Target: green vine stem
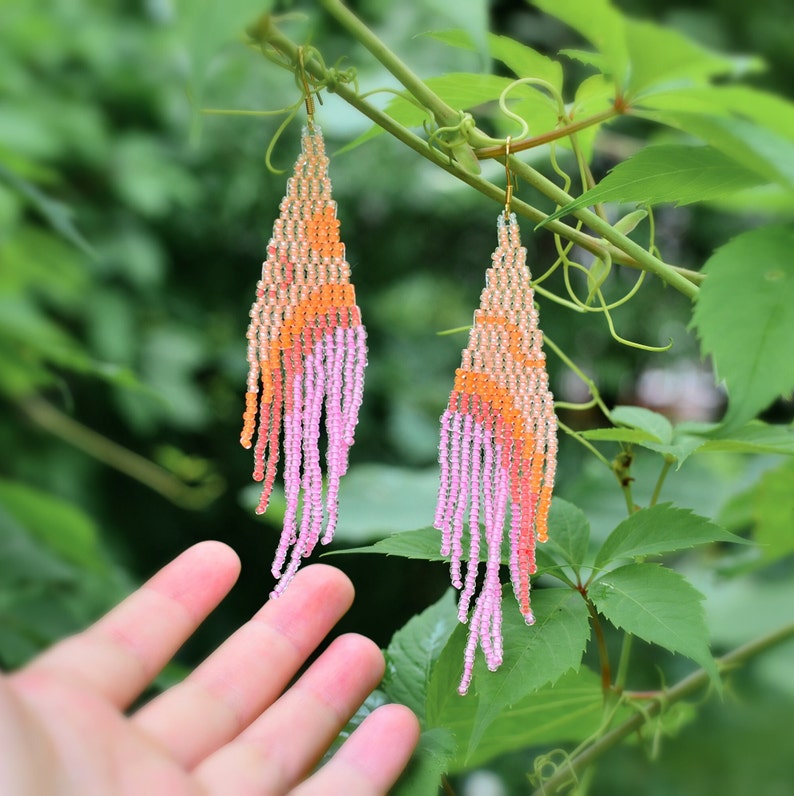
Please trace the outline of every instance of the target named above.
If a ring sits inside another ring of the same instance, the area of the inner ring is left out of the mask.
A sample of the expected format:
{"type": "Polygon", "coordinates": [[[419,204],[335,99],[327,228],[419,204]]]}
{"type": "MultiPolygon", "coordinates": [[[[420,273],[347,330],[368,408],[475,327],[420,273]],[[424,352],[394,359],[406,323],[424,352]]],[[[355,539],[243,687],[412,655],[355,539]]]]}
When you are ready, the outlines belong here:
{"type": "MultiPolygon", "coordinates": [[[[527,150],[556,141],[593,126],[606,122],[621,114],[616,108],[611,108],[606,111],[587,117],[576,122],[571,122],[545,133],[511,142],[510,149],[513,153],[527,150]]],[[[492,158],[505,157],[505,144],[476,148],[475,153],[480,160],[492,158]]]]}
{"type": "MultiPolygon", "coordinates": [[[[607,253],[615,263],[652,272],[690,298],[696,296],[701,275],[686,269],[664,263],[590,211],[577,211],[577,215],[601,237],[596,238],[559,221],[545,223],[548,214],[514,197],[511,206],[516,213],[575,243],[598,257],[607,253]]],[[[450,159],[389,116],[364,100],[350,87],[334,79],[333,75],[314,59],[305,64],[306,71],[322,84],[372,121],[420,155],[503,206],[506,198],[505,191],[450,159]]],[[[342,19],[359,33],[365,36],[371,50],[376,49],[379,59],[399,78],[404,77],[416,88],[409,74],[423,85],[420,93],[433,113],[440,112],[445,117],[450,108],[407,68],[374,34],[337,0],[320,0],[329,12],[342,14],[342,19]]],[[[511,158],[511,166],[516,174],[537,187],[559,205],[574,201],[572,197],[533,169],[515,158],[511,158]]],[[[260,27],[262,47],[269,45],[281,53],[297,68],[298,46],[281,33],[273,24],[260,27]]],[[[460,124],[460,114],[455,112],[454,127],[460,124]]]]}
{"type": "MultiPolygon", "coordinates": [[[[462,118],[462,113],[446,104],[441,98],[428,88],[424,81],[420,78],[383,42],[354,14],[339,0],[319,0],[326,11],[360,43],[368,49],[372,54],[413,96],[419,103],[431,112],[439,127],[457,128],[462,118]]],[[[465,170],[477,174],[480,170],[479,162],[471,147],[464,137],[459,137],[454,143],[450,143],[454,155],[465,170]]]]}
{"type": "MultiPolygon", "coordinates": [[[[561,788],[577,778],[578,773],[600,758],[607,752],[671,705],[682,700],[709,684],[710,674],[703,669],[699,669],[683,679],[659,695],[641,712],[637,713],[601,737],[559,769],[534,792],[532,796],[552,796],[561,788]]],[[[717,659],[717,665],[721,671],[732,669],[785,641],[794,637],[794,621],[774,631],[764,635],[737,648],[717,659]]]]}
{"type": "Polygon", "coordinates": [[[224,485],[220,477],[214,476],[195,486],[187,484],[161,466],[105,437],[71,418],[40,397],[28,395],[17,405],[32,422],[92,457],[143,484],[179,507],[198,511],[212,503],[223,491],[224,485]]]}
{"type": "MultiPolygon", "coordinates": [[[[413,96],[433,113],[440,125],[455,126],[460,122],[461,114],[446,104],[360,20],[339,0],[320,0],[320,4],[358,41],[366,47],[406,88],[413,96]]],[[[606,221],[590,210],[582,209],[574,214],[606,240],[631,256],[645,269],[656,275],[691,299],[697,295],[698,288],[687,279],[624,235],[618,232],[606,221]]],[[[535,169],[511,156],[510,165],[513,172],[562,207],[575,200],[535,169]]]]}
{"type": "Polygon", "coordinates": [[[602,690],[605,696],[608,695],[612,687],[612,680],[611,667],[605,637],[598,612],[593,604],[587,595],[585,586],[582,586],[577,589],[581,594],[585,601],[596,639],[601,673],[601,680],[602,690]]]}
{"type": "Polygon", "coordinates": [[[652,496],[650,500],[649,506],[654,506],[658,501],[665,481],[670,469],[676,460],[675,457],[670,454],[664,454],[662,468],[656,482],[652,496]]]}

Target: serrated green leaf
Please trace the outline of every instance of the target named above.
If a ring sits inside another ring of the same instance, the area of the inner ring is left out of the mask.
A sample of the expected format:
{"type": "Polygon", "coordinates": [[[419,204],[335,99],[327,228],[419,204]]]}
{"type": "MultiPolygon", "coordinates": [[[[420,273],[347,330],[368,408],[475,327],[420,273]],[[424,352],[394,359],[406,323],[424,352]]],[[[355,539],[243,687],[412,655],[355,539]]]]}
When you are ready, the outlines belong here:
{"type": "Polygon", "coordinates": [[[504,709],[492,723],[476,748],[467,757],[466,752],[474,725],[475,714],[480,698],[476,695],[468,695],[464,698],[459,697],[448,702],[442,720],[444,726],[454,734],[458,741],[460,753],[449,761],[448,771],[452,773],[484,765],[494,758],[505,753],[537,745],[552,745],[579,741],[596,731],[603,719],[603,695],[599,676],[582,665],[578,672],[571,671],[561,676],[555,684],[537,690],[511,707],[504,709]]]}
{"type": "Polygon", "coordinates": [[[725,116],[669,111],[638,111],[634,114],[675,128],[702,139],[705,143],[722,152],[738,164],[761,176],[765,180],[778,183],[791,190],[794,186],[794,141],[750,120],[725,116]]]}
{"type": "Polygon", "coordinates": [[[642,202],[648,204],[671,202],[681,205],[720,197],[761,184],[765,180],[758,173],[738,163],[727,155],[711,147],[696,147],[680,145],[658,145],[644,148],[631,158],[617,165],[597,185],[551,215],[545,223],[587,206],[602,202],[642,202]]]}
{"type": "Polygon", "coordinates": [[[533,626],[527,627],[514,605],[510,594],[510,610],[505,610],[502,629],[504,637],[504,662],[497,673],[489,673],[482,658],[478,658],[475,664],[473,684],[480,701],[467,753],[472,753],[494,720],[504,708],[516,703],[543,686],[554,684],[563,674],[579,667],[589,636],[589,625],[587,609],[580,596],[568,589],[542,589],[533,595],[532,604],[536,620],[533,626]]]}
{"type": "MultiPolygon", "coordinates": [[[[433,561],[442,561],[446,559],[440,554],[441,533],[437,529],[430,527],[420,529],[395,533],[370,545],[328,552],[324,555],[353,554],[369,553],[387,555],[393,555],[406,558],[433,561]]],[[[468,549],[465,542],[464,550],[468,549]]]]}
{"type": "MultiPolygon", "coordinates": [[[[564,673],[579,666],[589,634],[588,616],[585,603],[568,589],[544,589],[534,593],[532,603],[537,623],[530,628],[525,624],[510,595],[505,598],[503,623],[504,661],[498,672],[490,673],[479,655],[475,667],[472,692],[477,695],[476,710],[466,756],[474,753],[484,733],[506,707],[517,703],[539,688],[557,681],[564,673]]],[[[457,695],[457,685],[461,676],[467,628],[461,625],[453,634],[438,660],[428,688],[427,721],[430,726],[442,726],[451,700],[469,699],[457,695]]]]}
{"type": "Polygon", "coordinates": [[[672,444],[661,444],[650,441],[639,442],[642,447],[672,458],[676,460],[676,469],[679,469],[688,457],[704,448],[704,442],[702,438],[690,435],[676,433],[672,444]]]}
{"type": "Polygon", "coordinates": [[[794,230],[784,227],[766,227],[741,234],[716,251],[703,267],[708,278],[704,281],[694,309],[693,324],[697,329],[703,355],[712,355],[719,378],[725,379],[730,403],[723,423],[732,430],[744,424],[781,395],[789,395],[794,388],[794,361],[789,352],[794,330],[794,230]]]}
{"type": "MultiPolygon", "coordinates": [[[[395,533],[370,545],[331,551],[323,555],[328,556],[346,554],[370,554],[393,555],[406,558],[430,561],[444,561],[449,559],[440,554],[441,532],[432,526],[420,529],[395,533]]],[[[585,534],[589,534],[589,526],[582,515],[581,520],[576,516],[579,511],[576,507],[559,498],[553,498],[549,518],[549,541],[560,538],[563,544],[569,551],[577,550],[585,534]]],[[[568,553],[553,543],[538,546],[536,550],[538,569],[548,572],[559,568],[560,562],[555,559],[551,552],[556,551],[565,561],[568,553]]],[[[462,544],[463,553],[462,560],[468,561],[469,537],[469,530],[467,526],[463,529],[462,544]]],[[[502,546],[501,563],[507,565],[510,559],[509,542],[506,533],[502,546]]],[[[396,516],[400,517],[400,512],[396,512],[396,516]]],[[[571,555],[579,556],[572,551],[571,555]]]]}
{"type": "Polygon", "coordinates": [[[449,768],[449,762],[456,753],[457,743],[453,734],[444,728],[437,727],[422,732],[417,746],[407,767],[394,787],[390,792],[391,796],[437,796],[441,777],[449,768]]]}
{"type": "Polygon", "coordinates": [[[669,420],[663,415],[643,407],[629,406],[617,406],[610,413],[611,419],[615,424],[643,430],[649,433],[660,443],[667,444],[673,440],[673,427],[669,420]]]}
{"type": "Polygon", "coordinates": [[[432,668],[458,622],[454,591],[449,589],[440,600],[410,620],[395,633],[386,651],[386,670],[382,686],[391,701],[407,705],[423,722],[428,685],[432,668]]]}
{"type": "Polygon", "coordinates": [[[599,569],[616,560],[641,556],[658,555],[692,547],[696,545],[717,542],[744,543],[742,539],[728,532],[708,519],[695,514],[688,509],[678,508],[669,504],[659,504],[636,512],[618,525],[605,540],[594,561],[594,568],[599,569]]]}
{"type": "Polygon", "coordinates": [[[707,671],[715,683],[719,683],[718,671],[706,641],[708,635],[702,602],[703,596],[681,574],[657,564],[641,563],[623,566],[604,575],[590,586],[588,594],[598,611],[617,627],[648,642],[653,643],[692,659],[707,671]]]}

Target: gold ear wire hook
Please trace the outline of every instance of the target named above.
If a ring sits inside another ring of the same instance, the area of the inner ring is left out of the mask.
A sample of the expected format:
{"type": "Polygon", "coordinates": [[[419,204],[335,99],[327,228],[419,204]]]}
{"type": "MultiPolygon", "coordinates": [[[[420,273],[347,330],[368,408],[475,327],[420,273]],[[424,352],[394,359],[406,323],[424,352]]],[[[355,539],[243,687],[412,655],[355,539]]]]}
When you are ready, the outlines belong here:
{"type": "Polygon", "coordinates": [[[299,46],[297,54],[297,62],[300,80],[302,84],[304,92],[304,99],[307,117],[307,122],[310,128],[313,126],[314,120],[315,104],[314,99],[305,68],[304,55],[304,48],[299,46]]]}
{"type": "Polygon", "coordinates": [[[514,178],[510,168],[510,159],[511,137],[508,136],[505,143],[505,170],[506,176],[505,199],[505,218],[509,217],[511,210],[511,205],[514,188],[514,178]]]}

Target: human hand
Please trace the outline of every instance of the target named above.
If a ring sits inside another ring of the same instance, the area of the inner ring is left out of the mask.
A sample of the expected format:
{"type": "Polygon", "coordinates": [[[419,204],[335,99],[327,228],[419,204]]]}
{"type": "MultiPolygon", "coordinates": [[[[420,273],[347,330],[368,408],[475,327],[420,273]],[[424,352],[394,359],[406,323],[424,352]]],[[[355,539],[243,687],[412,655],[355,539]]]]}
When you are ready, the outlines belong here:
{"type": "Polygon", "coordinates": [[[312,771],[346,722],[381,679],[384,663],[375,643],[354,633],[336,638],[291,688],[284,690],[302,664],[351,605],[353,586],[342,572],[326,565],[312,565],[300,571],[284,595],[268,603],[184,680],[127,717],[125,711],[237,580],[240,564],[235,552],[219,542],[203,542],[185,551],[87,631],[58,643],[15,674],[0,677],[0,793],[9,796],[116,796],[244,796],[262,794],[373,796],[386,793],[402,771],[418,739],[418,721],[406,707],[388,704],[373,712],[319,771],[312,771]]]}

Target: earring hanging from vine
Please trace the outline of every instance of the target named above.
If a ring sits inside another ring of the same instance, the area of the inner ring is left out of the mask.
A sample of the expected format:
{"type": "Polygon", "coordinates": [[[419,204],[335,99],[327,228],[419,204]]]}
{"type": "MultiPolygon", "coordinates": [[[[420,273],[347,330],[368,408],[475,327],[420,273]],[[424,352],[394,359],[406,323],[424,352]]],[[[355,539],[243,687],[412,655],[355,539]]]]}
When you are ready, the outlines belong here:
{"type": "Polygon", "coordinates": [[[470,684],[477,645],[482,648],[488,668],[493,671],[502,664],[502,590],[499,575],[505,526],[509,526],[509,572],[520,611],[528,625],[535,623],[530,604],[530,576],[536,572],[535,543],[545,541],[556,466],[557,429],[530,274],[515,214],[510,211],[514,183],[510,168],[510,137],[505,146],[506,189],[504,210],[497,220],[497,243],[468,341],[441,424],[439,449],[440,483],[434,527],[442,532],[441,553],[451,559],[451,583],[459,590],[458,615],[461,622],[470,622],[459,693],[466,694],[470,684]],[[478,585],[481,544],[480,522],[484,524],[485,575],[469,619],[469,609],[478,585]],[[469,525],[468,549],[464,551],[464,525],[469,525]]]}
{"type": "Polygon", "coordinates": [[[264,484],[256,513],[266,512],[275,480],[281,445],[286,504],[282,533],[272,566],[272,574],[278,581],[271,596],[279,596],[294,576],[303,558],[310,555],[319,539],[324,545],[332,540],[337,523],[339,480],[345,474],[362,398],[366,355],[366,335],[340,236],[336,202],[332,198],[323,134],[314,119],[314,99],[306,75],[303,50],[298,51],[298,70],[306,102],[307,122],[302,132],[302,147],[273,228],[250,316],[247,334],[249,367],[241,445],[254,449],[254,479],[264,484]],[[326,483],[324,487],[320,449],[323,415],[326,438],[326,483]]]}

